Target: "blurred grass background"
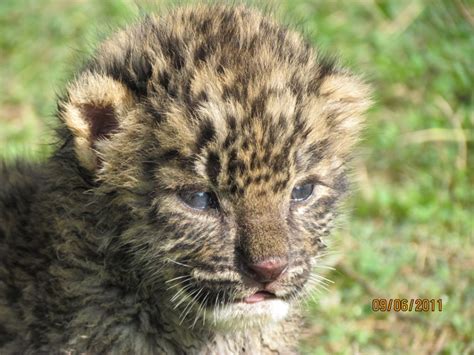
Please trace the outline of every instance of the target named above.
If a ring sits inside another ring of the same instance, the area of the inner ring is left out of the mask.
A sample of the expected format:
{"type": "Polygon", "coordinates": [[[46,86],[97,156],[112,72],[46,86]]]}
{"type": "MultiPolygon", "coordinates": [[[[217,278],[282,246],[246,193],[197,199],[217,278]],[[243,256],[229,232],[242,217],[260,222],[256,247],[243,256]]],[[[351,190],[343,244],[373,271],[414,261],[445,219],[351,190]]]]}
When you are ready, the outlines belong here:
{"type": "MultiPolygon", "coordinates": [[[[322,274],[335,282],[317,291],[307,306],[308,310],[301,349],[304,354],[349,353],[474,354],[474,260],[473,237],[474,201],[473,150],[474,104],[474,23],[473,2],[460,0],[444,1],[437,0],[363,1],[286,0],[271,2],[288,22],[304,30],[309,38],[327,52],[339,54],[345,64],[367,77],[374,84],[376,104],[368,116],[368,128],[355,167],[356,190],[349,202],[350,216],[333,238],[334,245],[325,262],[336,269],[321,269],[322,274]],[[371,311],[372,298],[426,298],[443,300],[443,312],[416,313],[376,312],[371,311]]],[[[9,160],[14,158],[45,159],[52,139],[50,127],[54,125],[55,94],[61,91],[74,69],[92,50],[104,31],[132,21],[140,13],[134,1],[48,0],[1,0],[0,5],[0,157],[9,160]]],[[[159,8],[165,1],[137,0],[141,6],[159,8]]]]}

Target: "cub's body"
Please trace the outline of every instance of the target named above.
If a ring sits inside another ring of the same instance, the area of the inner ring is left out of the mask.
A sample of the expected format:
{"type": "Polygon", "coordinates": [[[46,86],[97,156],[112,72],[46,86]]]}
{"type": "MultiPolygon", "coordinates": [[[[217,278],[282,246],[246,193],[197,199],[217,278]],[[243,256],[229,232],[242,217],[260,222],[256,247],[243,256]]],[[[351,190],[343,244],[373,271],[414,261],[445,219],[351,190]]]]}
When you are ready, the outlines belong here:
{"type": "Polygon", "coordinates": [[[39,165],[0,166],[0,353],[217,354],[295,352],[300,329],[299,302],[314,284],[313,268],[345,190],[346,163],[359,134],[363,111],[368,107],[367,88],[359,79],[319,56],[299,35],[245,7],[197,6],[177,9],[163,18],[149,17],[111,37],[99,47],[96,54],[68,86],[58,105],[60,143],[51,158],[39,165]]]}

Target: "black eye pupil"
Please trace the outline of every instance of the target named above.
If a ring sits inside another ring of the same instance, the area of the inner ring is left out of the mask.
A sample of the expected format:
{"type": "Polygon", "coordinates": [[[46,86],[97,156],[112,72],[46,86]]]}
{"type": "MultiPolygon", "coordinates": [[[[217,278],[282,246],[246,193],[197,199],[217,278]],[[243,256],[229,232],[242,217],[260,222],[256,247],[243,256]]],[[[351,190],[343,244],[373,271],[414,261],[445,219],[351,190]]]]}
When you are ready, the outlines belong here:
{"type": "Polygon", "coordinates": [[[308,184],[300,185],[294,187],[291,194],[291,199],[294,201],[303,201],[310,197],[313,191],[314,185],[309,183],[308,184]]]}
{"type": "Polygon", "coordinates": [[[212,193],[199,191],[200,192],[186,192],[180,194],[181,199],[189,206],[195,209],[201,210],[205,210],[211,208],[217,208],[217,200],[216,196],[212,193]]]}

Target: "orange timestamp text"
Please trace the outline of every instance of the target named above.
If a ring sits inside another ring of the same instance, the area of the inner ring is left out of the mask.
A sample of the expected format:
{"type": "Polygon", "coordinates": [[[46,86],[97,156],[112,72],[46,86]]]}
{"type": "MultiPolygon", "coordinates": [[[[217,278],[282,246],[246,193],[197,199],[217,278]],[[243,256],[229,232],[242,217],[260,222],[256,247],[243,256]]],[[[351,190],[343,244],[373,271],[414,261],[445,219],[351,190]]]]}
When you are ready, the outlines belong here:
{"type": "Polygon", "coordinates": [[[394,299],[376,298],[372,300],[372,311],[377,312],[413,312],[411,311],[420,312],[434,312],[436,311],[441,312],[443,309],[442,299],[402,299],[396,298],[394,299]]]}

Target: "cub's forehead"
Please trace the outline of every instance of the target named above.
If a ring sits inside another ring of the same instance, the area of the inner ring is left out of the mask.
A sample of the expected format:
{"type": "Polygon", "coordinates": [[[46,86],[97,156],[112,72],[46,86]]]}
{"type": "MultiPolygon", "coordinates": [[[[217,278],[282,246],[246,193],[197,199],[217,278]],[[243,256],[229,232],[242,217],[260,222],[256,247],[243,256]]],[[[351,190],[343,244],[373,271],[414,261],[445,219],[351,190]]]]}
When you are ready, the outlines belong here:
{"type": "Polygon", "coordinates": [[[198,180],[203,185],[210,185],[233,194],[241,195],[248,193],[258,196],[269,193],[276,194],[285,190],[298,173],[304,173],[309,163],[322,160],[328,146],[325,140],[326,126],[322,118],[315,118],[314,104],[307,95],[297,95],[290,86],[282,86],[277,90],[268,88],[265,83],[272,82],[273,77],[262,74],[262,81],[254,86],[247,84],[247,95],[231,95],[223,98],[215,82],[210,82],[195,96],[188,99],[194,102],[191,106],[177,101],[170,103],[154,133],[159,146],[163,164],[160,168],[162,180],[179,185],[194,185],[198,180]]]}
{"type": "MultiPolygon", "coordinates": [[[[305,144],[318,141],[313,118],[319,114],[314,111],[322,77],[336,71],[332,62],[320,62],[311,47],[297,34],[275,24],[257,13],[244,8],[214,7],[211,11],[183,13],[173,37],[176,42],[171,42],[158,35],[154,37],[152,58],[155,62],[147,89],[147,102],[145,106],[149,114],[160,118],[154,133],[160,149],[162,181],[178,184],[194,184],[198,178],[205,183],[227,189],[233,193],[243,193],[244,187],[272,185],[274,192],[280,191],[295,174],[295,169],[304,165],[305,144]],[[190,37],[183,33],[181,25],[195,33],[190,37]],[[227,22],[218,20],[217,11],[226,16],[227,22]],[[212,26],[197,26],[198,23],[212,23],[212,26]],[[244,22],[254,29],[250,32],[244,22]]],[[[324,134],[324,120],[319,123],[319,134],[324,134]]]]}

